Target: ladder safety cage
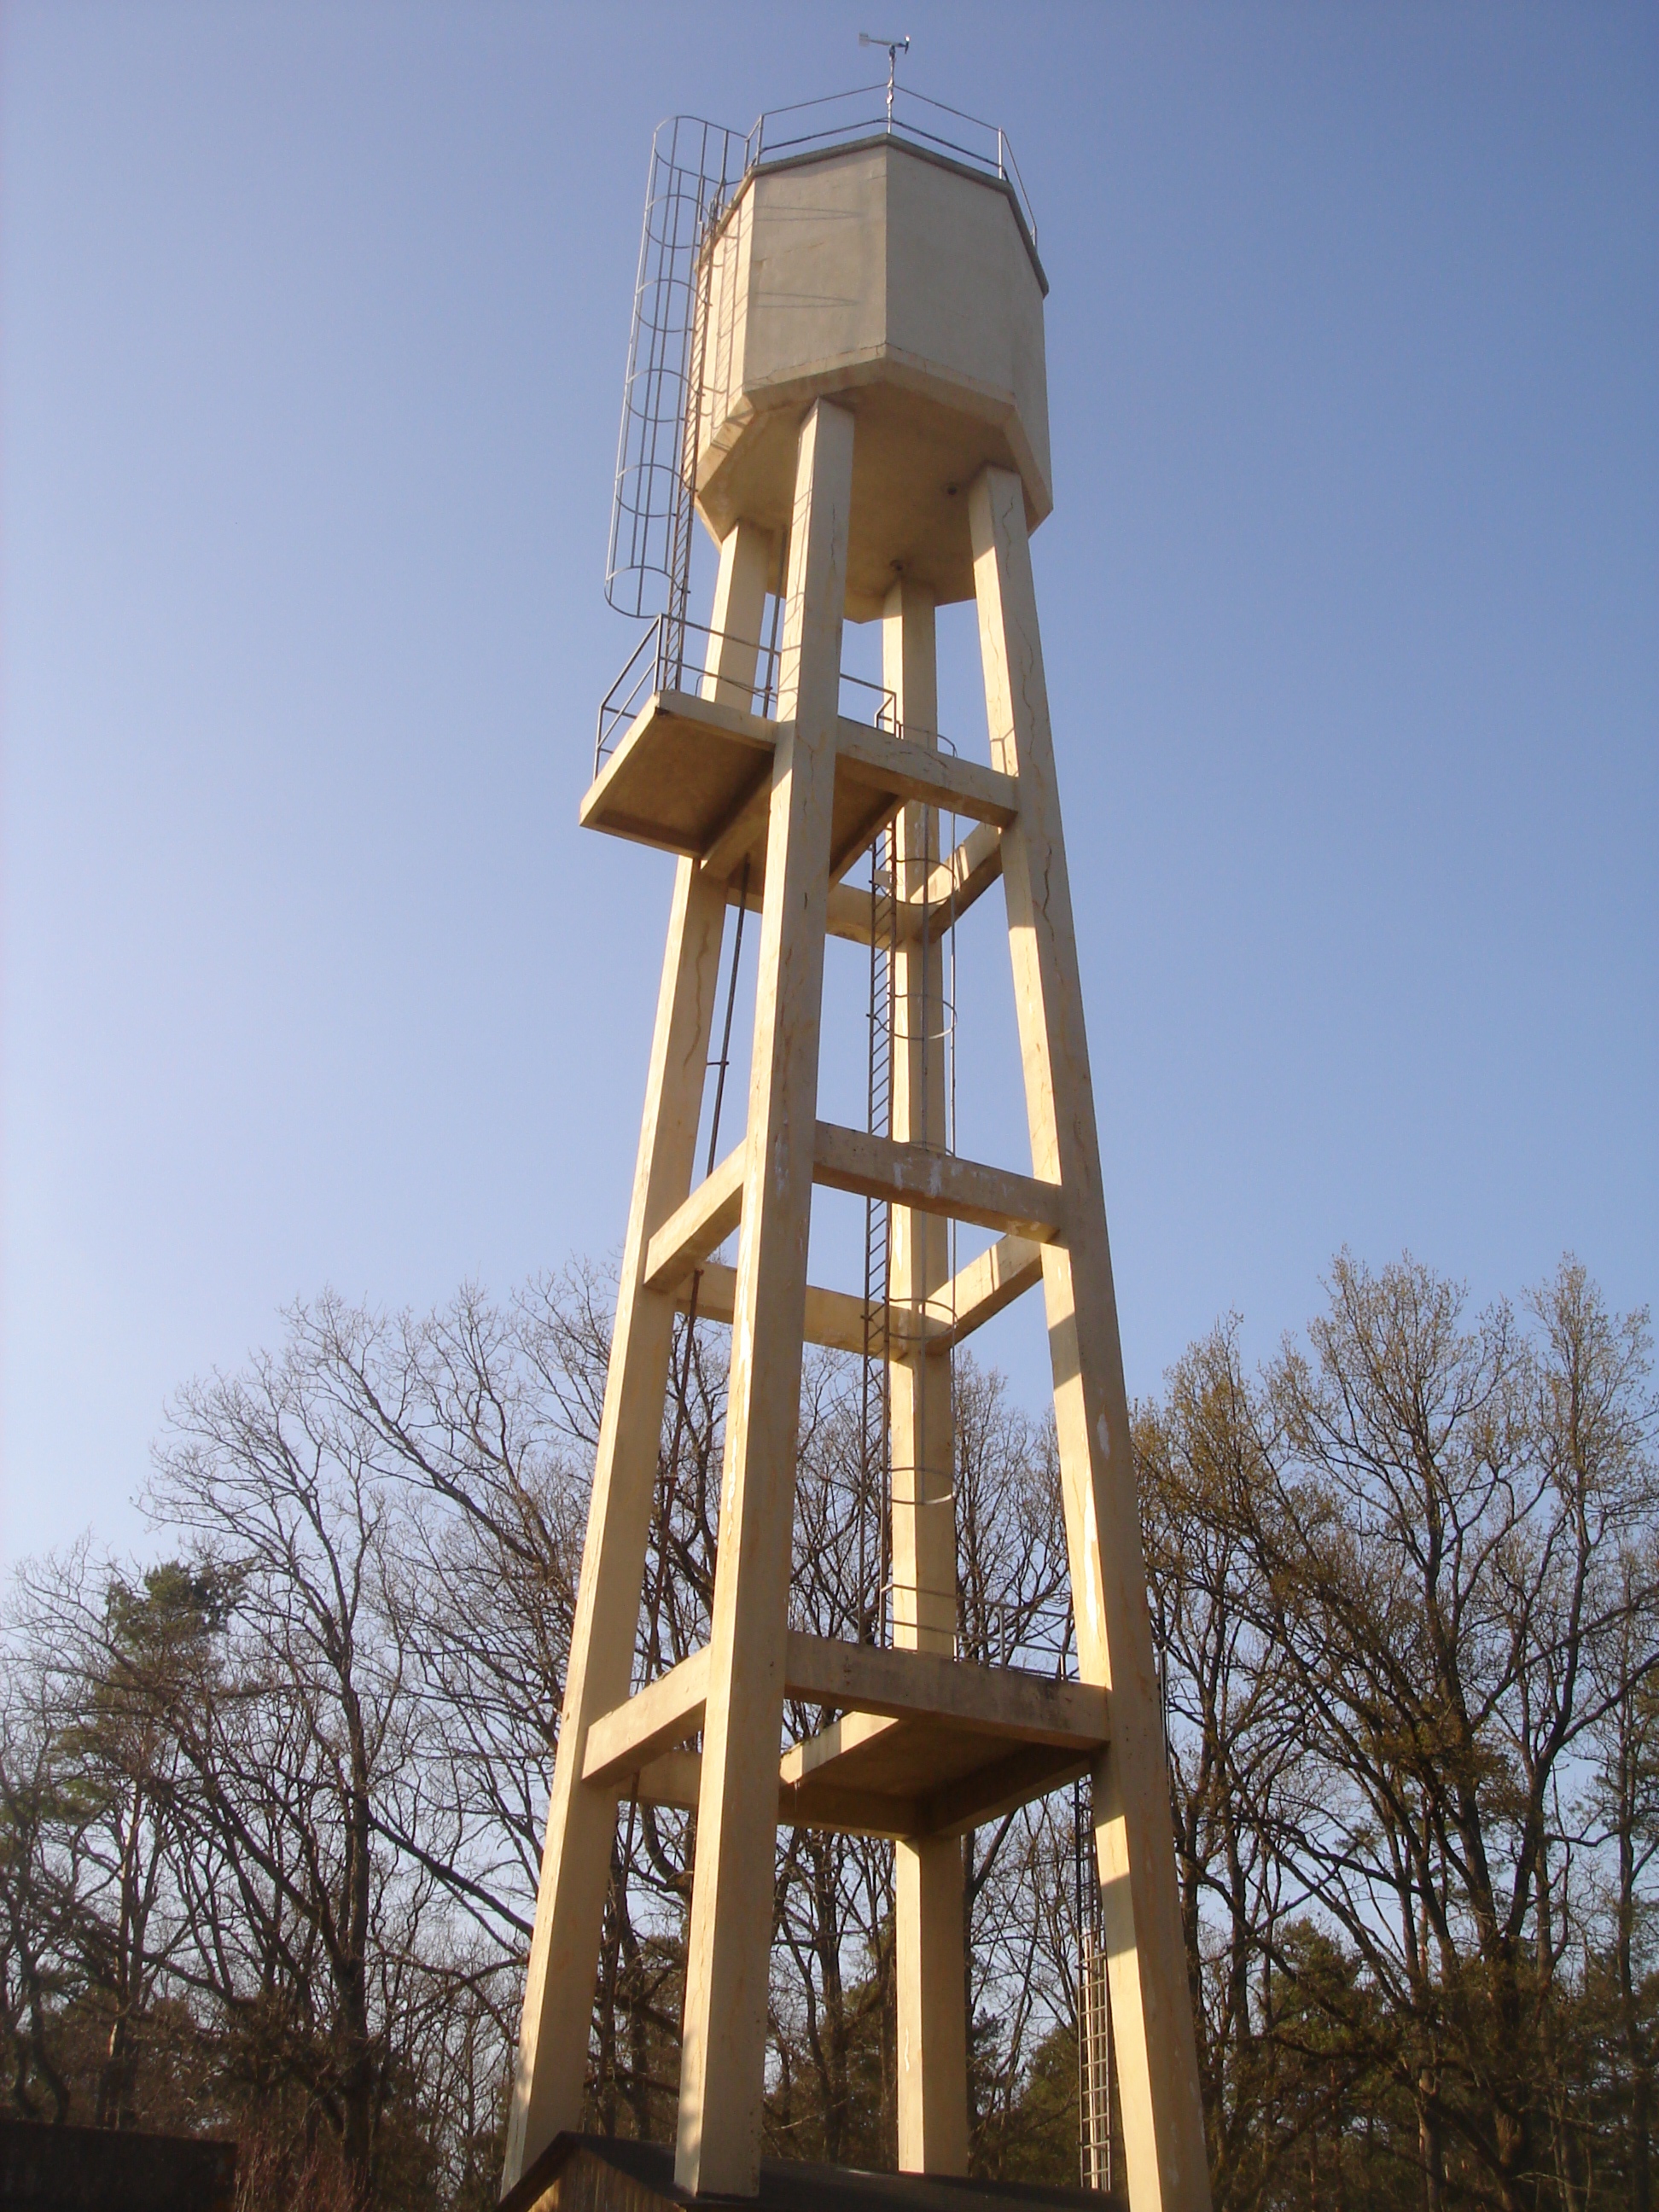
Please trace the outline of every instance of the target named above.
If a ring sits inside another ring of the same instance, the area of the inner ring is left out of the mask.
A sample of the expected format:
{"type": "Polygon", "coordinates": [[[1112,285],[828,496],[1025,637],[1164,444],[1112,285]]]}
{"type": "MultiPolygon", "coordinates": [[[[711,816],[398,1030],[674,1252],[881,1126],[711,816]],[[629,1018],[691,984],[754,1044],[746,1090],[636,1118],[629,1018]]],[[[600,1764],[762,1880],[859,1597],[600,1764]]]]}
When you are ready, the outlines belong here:
{"type": "Polygon", "coordinates": [[[747,140],[739,133],[695,117],[677,116],[662,122],[653,137],[630,331],[607,561],[606,598],[619,612],[640,618],[663,613],[684,617],[689,569],[695,452],[687,450],[696,426],[694,338],[703,241],[745,171],[747,140]]]}

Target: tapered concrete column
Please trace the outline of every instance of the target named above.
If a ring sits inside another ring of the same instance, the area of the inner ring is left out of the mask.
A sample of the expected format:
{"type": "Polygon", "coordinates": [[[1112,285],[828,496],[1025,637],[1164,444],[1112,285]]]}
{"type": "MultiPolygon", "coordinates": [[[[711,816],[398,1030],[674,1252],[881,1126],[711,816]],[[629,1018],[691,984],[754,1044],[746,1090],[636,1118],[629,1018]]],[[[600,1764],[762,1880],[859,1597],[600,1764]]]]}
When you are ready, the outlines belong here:
{"type": "Polygon", "coordinates": [[[695,861],[682,860],[677,873],[630,1212],[624,1251],[524,2001],[503,2175],[505,2190],[560,2130],[580,2128],[599,1943],[616,1821],[616,1796],[580,1779],[588,1727],[629,1694],[672,1342],[675,1297],[644,1288],[644,1258],[649,1238],[689,1194],[725,920],[725,886],[702,879],[695,861]]]}
{"type": "Polygon", "coordinates": [[[1096,1844],[1122,2109],[1126,2185],[1133,2212],[1209,2212],[1207,2158],[1177,1897],[1161,1712],[1152,1648],[1093,1097],[1024,499],[1018,476],[988,468],[973,483],[969,504],[981,655],[994,765],[1019,779],[1019,816],[1002,836],[1002,864],[1035,1175],[1065,1187],[1066,1239],[1043,1246],[1043,1282],[1081,1679],[1110,1690],[1114,1741],[1094,1774],[1096,1844]]]}
{"type": "MultiPolygon", "coordinates": [[[[917,1354],[891,1364],[894,1640],[902,1645],[953,1653],[957,1626],[951,1362],[917,1354]]],[[[894,827],[896,934],[893,1001],[892,1136],[940,1151],[946,1150],[947,1064],[941,912],[929,913],[921,902],[930,872],[940,857],[938,811],[912,803],[902,808],[894,827]]],[[[937,750],[936,607],[928,589],[901,580],[889,592],[884,625],[884,683],[895,695],[906,743],[937,750]]],[[[889,1296],[908,1333],[919,1337],[924,1315],[939,1318],[936,1297],[951,1279],[950,1224],[938,1214],[896,1206],[892,1210],[889,1296]]]]}
{"type": "MultiPolygon", "coordinates": [[[[898,2163],[902,2171],[965,2172],[969,2151],[962,1843],[955,1837],[898,1843],[895,1848],[898,2163]]],[[[954,1654],[957,1622],[953,1422],[951,1360],[916,1352],[890,1364],[894,1637],[896,1645],[954,1654]]],[[[928,915],[919,902],[940,848],[938,811],[915,803],[903,807],[894,827],[896,911],[899,918],[893,994],[892,1136],[944,1151],[946,1144],[947,1072],[941,915],[928,915]]],[[[933,594],[925,587],[900,579],[888,592],[884,624],[884,684],[894,693],[906,742],[937,750],[936,623],[933,594]]],[[[890,1298],[900,1324],[916,1342],[925,1318],[942,1319],[938,1297],[951,1275],[949,1224],[937,1215],[897,1206],[891,1211],[890,1298]]]]}
{"type": "Polygon", "coordinates": [[[720,1521],[687,1972],[676,2171],[685,2189],[750,2195],[757,2190],[788,1589],[815,1129],[821,1000],[854,427],[846,410],[819,401],[800,431],[782,658],[779,731],[771,792],[720,1521]]]}
{"type": "Polygon", "coordinates": [[[751,709],[767,591],[773,558],[772,534],[750,520],[739,520],[722,541],[702,691],[702,697],[748,712],[751,709]]]}

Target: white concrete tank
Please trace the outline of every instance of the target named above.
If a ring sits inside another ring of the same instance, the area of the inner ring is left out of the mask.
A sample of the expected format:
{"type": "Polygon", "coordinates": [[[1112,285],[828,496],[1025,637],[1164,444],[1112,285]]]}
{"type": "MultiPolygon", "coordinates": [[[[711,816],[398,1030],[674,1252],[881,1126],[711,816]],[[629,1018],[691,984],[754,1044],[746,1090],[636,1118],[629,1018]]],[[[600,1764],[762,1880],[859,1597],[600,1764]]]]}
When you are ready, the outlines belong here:
{"type": "Polygon", "coordinates": [[[946,603],[974,596],[966,490],[986,464],[1018,472],[1030,528],[1052,510],[1042,307],[1047,284],[1011,185],[942,155],[884,135],[752,167],[711,236],[700,290],[705,307],[693,340],[693,402],[698,406],[697,508],[718,538],[742,517],[778,532],[789,524],[799,417],[814,398],[833,396],[857,416],[846,606],[854,620],[878,617],[895,575],[911,574],[946,603]]]}

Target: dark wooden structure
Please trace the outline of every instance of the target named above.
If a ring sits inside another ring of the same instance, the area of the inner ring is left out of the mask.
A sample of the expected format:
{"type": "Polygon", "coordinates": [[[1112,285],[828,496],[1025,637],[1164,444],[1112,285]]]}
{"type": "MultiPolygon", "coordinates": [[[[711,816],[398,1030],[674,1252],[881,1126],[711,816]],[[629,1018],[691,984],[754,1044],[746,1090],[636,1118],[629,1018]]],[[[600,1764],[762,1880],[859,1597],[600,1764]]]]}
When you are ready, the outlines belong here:
{"type": "Polygon", "coordinates": [[[238,2149],[234,2142],[23,2121],[0,2121],[0,2212],[233,2212],[238,2149]]]}
{"type": "Polygon", "coordinates": [[[805,2162],[762,2160],[758,2196],[691,2195],[675,2184],[673,2149],[664,2145],[568,2133],[560,2133],[501,2201],[497,2212],[665,2212],[685,2206],[742,2205],[750,2212],[1016,2212],[1022,2208],[1071,2208],[1082,2212],[1127,2212],[1121,2199],[1079,2189],[933,2175],[878,2173],[805,2162]]]}

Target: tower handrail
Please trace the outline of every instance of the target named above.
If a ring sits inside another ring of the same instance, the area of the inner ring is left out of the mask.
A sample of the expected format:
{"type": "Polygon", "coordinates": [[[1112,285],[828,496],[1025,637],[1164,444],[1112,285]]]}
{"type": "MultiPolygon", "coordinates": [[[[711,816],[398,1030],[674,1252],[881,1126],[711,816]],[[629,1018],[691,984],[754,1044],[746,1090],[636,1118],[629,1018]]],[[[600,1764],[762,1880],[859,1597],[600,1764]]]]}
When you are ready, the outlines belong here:
{"type": "MultiPolygon", "coordinates": [[[[641,638],[599,708],[593,772],[596,778],[617,742],[650,698],[663,692],[701,693],[714,644],[735,643],[756,653],[756,668],[747,710],[761,719],[770,719],[775,713],[783,653],[781,647],[741,639],[669,612],[658,616],[641,638]]],[[[895,693],[890,689],[842,672],[840,679],[842,693],[854,693],[852,718],[900,736],[895,693]]]]}
{"type": "Polygon", "coordinates": [[[748,134],[744,173],[764,162],[877,135],[911,141],[963,161],[1009,185],[1035,252],[1038,235],[1036,215],[1006,132],[1000,126],[902,87],[894,90],[890,112],[885,82],[764,112],[748,134]],[[851,101],[863,103],[854,115],[814,129],[793,129],[789,120],[851,101]],[[948,127],[933,128],[905,111],[926,110],[981,135],[977,142],[948,127]]]}

